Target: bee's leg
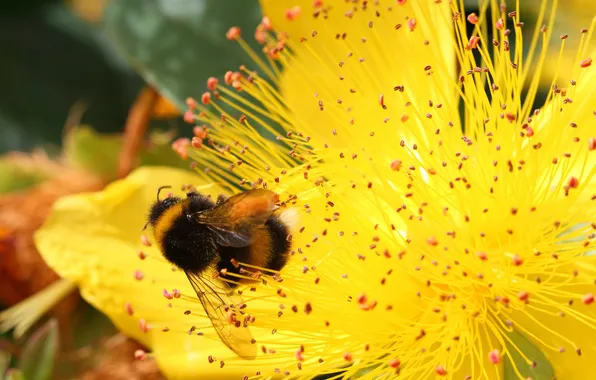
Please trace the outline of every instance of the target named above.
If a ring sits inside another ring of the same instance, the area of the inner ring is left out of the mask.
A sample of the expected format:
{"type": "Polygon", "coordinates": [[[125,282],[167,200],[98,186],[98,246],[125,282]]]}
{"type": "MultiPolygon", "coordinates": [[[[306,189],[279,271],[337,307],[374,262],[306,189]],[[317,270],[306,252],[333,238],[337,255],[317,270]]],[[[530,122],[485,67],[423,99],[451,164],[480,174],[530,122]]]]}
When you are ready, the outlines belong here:
{"type": "Polygon", "coordinates": [[[220,205],[226,201],[227,199],[227,197],[223,194],[219,194],[217,198],[216,205],[220,205]]]}

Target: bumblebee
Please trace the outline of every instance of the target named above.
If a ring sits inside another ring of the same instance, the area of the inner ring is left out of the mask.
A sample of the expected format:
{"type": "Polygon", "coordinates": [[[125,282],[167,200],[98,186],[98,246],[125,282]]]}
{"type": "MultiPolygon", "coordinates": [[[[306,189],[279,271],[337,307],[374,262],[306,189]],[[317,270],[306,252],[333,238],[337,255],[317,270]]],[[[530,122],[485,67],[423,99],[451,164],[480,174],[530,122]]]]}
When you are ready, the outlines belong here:
{"type": "Polygon", "coordinates": [[[287,264],[290,248],[289,235],[289,226],[283,213],[278,213],[279,195],[267,189],[255,189],[246,191],[227,198],[220,194],[215,203],[211,198],[194,191],[187,192],[185,200],[173,195],[160,200],[160,191],[170,186],[161,186],[157,192],[157,201],[150,207],[148,224],[152,226],[155,240],[163,255],[169,262],[184,271],[218,334],[224,343],[241,357],[250,359],[256,357],[257,349],[249,329],[234,318],[234,307],[242,302],[239,296],[232,294],[232,290],[240,283],[256,281],[248,276],[240,275],[240,263],[276,271],[280,270],[287,264]],[[213,281],[210,271],[221,273],[236,273],[238,281],[213,281]],[[232,331],[232,326],[239,327],[232,331]]]}

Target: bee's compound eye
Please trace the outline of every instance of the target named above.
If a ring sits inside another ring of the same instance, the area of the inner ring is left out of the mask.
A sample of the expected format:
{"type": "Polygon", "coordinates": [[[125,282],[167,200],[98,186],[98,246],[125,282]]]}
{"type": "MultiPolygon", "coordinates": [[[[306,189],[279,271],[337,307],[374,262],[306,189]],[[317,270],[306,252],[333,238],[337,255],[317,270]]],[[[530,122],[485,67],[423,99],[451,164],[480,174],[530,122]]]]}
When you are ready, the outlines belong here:
{"type": "Polygon", "coordinates": [[[162,200],[162,205],[166,208],[168,208],[177,203],[177,199],[173,197],[168,197],[170,198],[164,198],[166,199],[162,200]]]}

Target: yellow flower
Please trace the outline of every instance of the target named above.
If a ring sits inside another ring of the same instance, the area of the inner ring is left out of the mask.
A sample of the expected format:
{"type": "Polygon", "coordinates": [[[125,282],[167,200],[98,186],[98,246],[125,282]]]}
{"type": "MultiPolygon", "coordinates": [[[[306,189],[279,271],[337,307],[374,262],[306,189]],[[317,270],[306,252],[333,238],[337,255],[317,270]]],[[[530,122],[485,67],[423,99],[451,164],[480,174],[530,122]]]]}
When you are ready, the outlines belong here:
{"type": "MultiPolygon", "coordinates": [[[[226,75],[226,84],[209,83],[217,90],[203,96],[204,105],[190,101],[197,123],[205,124],[212,143],[197,137],[192,146],[181,142],[175,149],[197,161],[197,176],[165,168],[142,169],[98,193],[63,198],[37,236],[38,247],[51,267],[79,286],[84,297],[113,320],[121,330],[148,345],[163,372],[170,378],[224,377],[334,374],[347,378],[368,371],[368,376],[400,374],[405,379],[448,378],[502,378],[505,372],[519,378],[554,375],[566,379],[589,379],[596,354],[595,256],[585,255],[595,247],[595,155],[594,88],[596,73],[587,59],[595,54],[591,32],[570,36],[583,41],[572,66],[560,68],[570,73],[573,83],[558,83],[539,112],[533,105],[545,53],[535,46],[546,46],[554,18],[529,42],[538,68],[529,72],[528,59],[522,61],[521,15],[488,2],[493,17],[466,15],[450,1],[387,1],[371,2],[263,0],[265,19],[256,32],[267,58],[262,59],[251,52],[264,77],[244,69],[226,75]],[[247,313],[256,317],[250,328],[260,351],[256,360],[240,360],[218,340],[184,275],[165,262],[155,248],[141,246],[141,229],[158,185],[179,187],[187,182],[214,196],[256,186],[275,190],[299,212],[299,223],[291,235],[293,257],[277,279],[266,275],[267,283],[242,291],[247,313]],[[279,135],[276,142],[264,139],[256,130],[279,135]],[[468,24],[476,24],[472,36],[465,33],[468,24]],[[243,91],[251,100],[241,99],[235,91],[243,91]],[[181,298],[172,298],[174,288],[181,291],[181,298]]],[[[246,46],[235,29],[228,36],[246,46]]]]}

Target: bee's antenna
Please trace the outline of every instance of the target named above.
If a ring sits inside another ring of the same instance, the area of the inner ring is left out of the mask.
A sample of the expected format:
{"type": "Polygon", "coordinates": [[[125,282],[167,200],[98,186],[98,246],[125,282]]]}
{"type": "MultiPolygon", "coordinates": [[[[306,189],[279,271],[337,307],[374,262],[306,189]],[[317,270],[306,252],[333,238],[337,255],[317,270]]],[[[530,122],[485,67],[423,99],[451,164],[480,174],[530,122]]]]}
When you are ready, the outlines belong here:
{"type": "Polygon", "coordinates": [[[144,226],[142,229],[142,231],[146,230],[148,226],[150,223],[150,221],[148,221],[144,226]]]}
{"type": "Polygon", "coordinates": [[[172,186],[162,186],[158,188],[157,193],[157,200],[159,203],[159,197],[161,190],[168,188],[172,188],[172,186]]]}

